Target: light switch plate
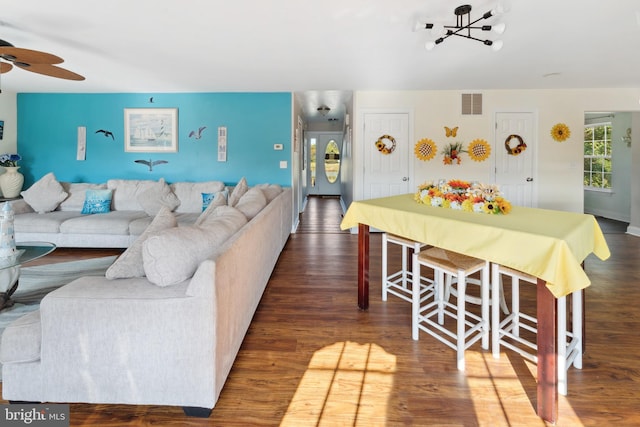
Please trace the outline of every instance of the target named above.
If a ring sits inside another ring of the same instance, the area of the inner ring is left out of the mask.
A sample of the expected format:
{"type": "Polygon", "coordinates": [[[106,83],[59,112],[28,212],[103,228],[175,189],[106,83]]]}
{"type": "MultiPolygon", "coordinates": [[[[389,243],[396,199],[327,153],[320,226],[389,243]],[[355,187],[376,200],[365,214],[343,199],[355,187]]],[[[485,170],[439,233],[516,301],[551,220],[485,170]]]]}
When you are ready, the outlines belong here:
{"type": "Polygon", "coordinates": [[[286,160],[284,161],[280,161],[280,168],[282,169],[286,169],[287,167],[287,162],[286,160]]]}

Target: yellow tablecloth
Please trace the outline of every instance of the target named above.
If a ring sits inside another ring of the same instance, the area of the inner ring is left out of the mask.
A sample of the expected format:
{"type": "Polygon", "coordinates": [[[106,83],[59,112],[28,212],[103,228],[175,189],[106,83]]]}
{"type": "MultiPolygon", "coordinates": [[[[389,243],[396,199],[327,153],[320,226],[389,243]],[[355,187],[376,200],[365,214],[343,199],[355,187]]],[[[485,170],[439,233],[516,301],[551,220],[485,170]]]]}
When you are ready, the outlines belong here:
{"type": "Polygon", "coordinates": [[[514,206],[509,215],[495,215],[467,212],[418,204],[413,198],[413,193],[396,196],[352,202],[341,223],[342,230],[362,224],[428,244],[504,265],[530,274],[546,281],[547,286],[556,298],[590,286],[590,281],[580,263],[592,252],[601,259],[606,260],[610,254],[605,238],[595,218],[591,215],[559,211],[514,206]]]}

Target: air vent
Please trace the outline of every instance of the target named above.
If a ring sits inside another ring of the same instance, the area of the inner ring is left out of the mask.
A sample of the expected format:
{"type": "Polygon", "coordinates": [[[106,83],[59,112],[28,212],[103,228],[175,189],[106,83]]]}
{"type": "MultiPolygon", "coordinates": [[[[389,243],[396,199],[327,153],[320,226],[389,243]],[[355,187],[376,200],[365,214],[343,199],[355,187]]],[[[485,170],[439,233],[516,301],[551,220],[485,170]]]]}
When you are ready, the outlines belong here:
{"type": "Polygon", "coordinates": [[[461,94],[461,109],[462,115],[482,115],[482,93],[476,93],[472,94],[461,94]]]}

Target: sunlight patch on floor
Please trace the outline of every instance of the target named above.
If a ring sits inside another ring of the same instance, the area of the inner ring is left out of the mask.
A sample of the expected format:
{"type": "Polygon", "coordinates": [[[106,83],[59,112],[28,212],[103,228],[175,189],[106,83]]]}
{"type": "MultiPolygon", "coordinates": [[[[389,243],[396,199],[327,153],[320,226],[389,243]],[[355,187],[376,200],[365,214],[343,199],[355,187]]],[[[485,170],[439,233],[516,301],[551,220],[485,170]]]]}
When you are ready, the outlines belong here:
{"type": "Polygon", "coordinates": [[[361,344],[350,342],[338,342],[315,352],[282,421],[281,426],[315,425],[322,426],[382,426],[386,424],[387,408],[393,384],[394,373],[396,369],[396,356],[388,353],[376,344],[361,344]]]}
{"type": "MultiPolygon", "coordinates": [[[[547,426],[545,422],[536,415],[535,400],[530,400],[531,396],[535,399],[537,368],[536,364],[516,356],[513,360],[523,364],[523,368],[516,370],[507,354],[501,352],[500,359],[494,359],[490,352],[479,352],[467,351],[465,355],[467,368],[465,372],[475,413],[479,415],[478,422],[480,426],[547,426]]],[[[583,425],[573,410],[566,396],[559,395],[559,419],[557,425],[579,427],[583,425]]]]}

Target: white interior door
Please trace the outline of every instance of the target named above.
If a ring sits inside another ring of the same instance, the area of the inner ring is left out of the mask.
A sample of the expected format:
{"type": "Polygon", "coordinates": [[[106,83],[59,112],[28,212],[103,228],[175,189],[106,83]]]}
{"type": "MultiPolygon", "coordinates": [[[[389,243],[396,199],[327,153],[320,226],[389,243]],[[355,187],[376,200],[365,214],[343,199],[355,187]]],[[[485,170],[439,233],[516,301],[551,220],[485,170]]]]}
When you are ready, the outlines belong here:
{"type": "Polygon", "coordinates": [[[535,187],[534,164],[536,145],[534,130],[534,113],[525,112],[523,113],[496,113],[496,135],[495,150],[496,154],[495,181],[499,186],[503,194],[513,205],[531,207],[538,205],[535,199],[535,187]],[[521,145],[526,144],[526,148],[521,145]]]}
{"type": "Polygon", "coordinates": [[[363,198],[367,199],[383,197],[411,192],[410,185],[410,172],[409,113],[365,113],[363,122],[364,126],[364,157],[363,198]],[[378,148],[375,143],[379,140],[384,143],[387,152],[378,148]],[[391,138],[380,138],[386,135],[391,138]]]}

